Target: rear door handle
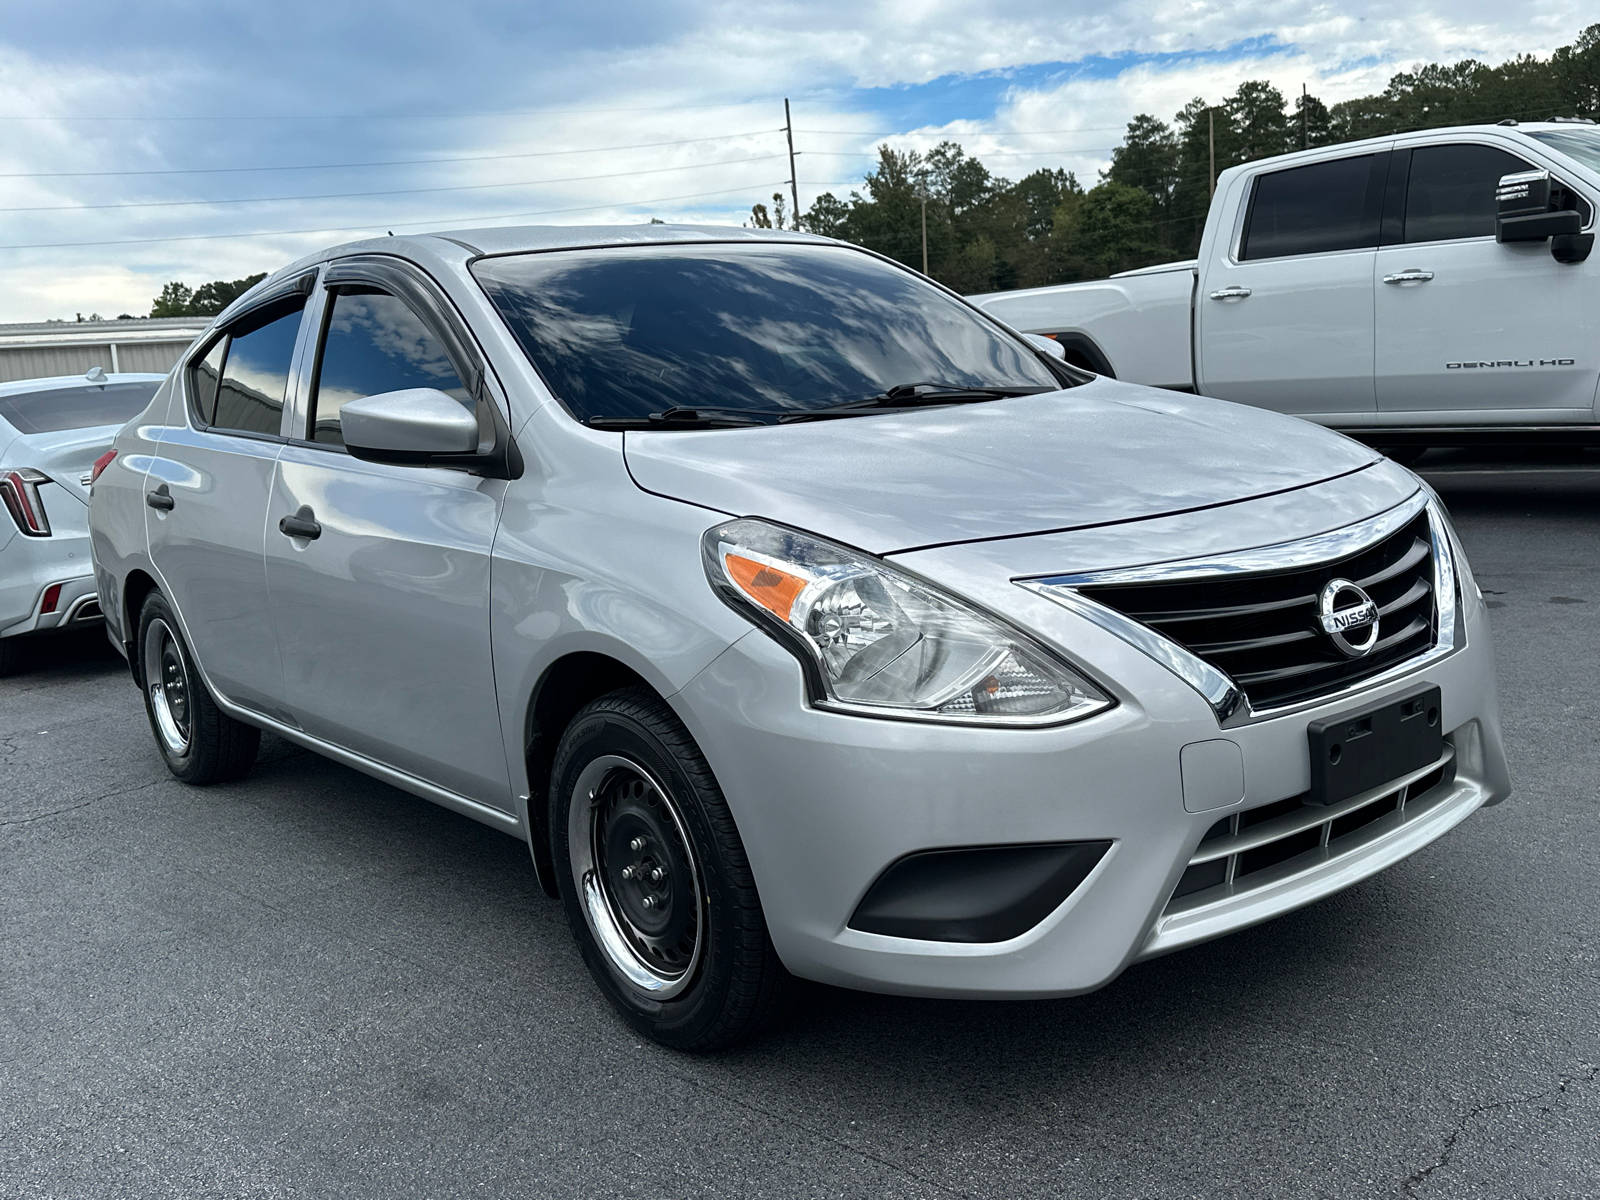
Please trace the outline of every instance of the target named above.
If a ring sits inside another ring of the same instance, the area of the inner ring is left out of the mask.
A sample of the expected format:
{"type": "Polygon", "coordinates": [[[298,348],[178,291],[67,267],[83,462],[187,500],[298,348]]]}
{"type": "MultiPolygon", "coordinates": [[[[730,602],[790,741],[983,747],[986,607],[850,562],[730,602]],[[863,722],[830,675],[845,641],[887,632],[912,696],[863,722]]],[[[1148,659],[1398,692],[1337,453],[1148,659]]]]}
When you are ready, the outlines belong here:
{"type": "Polygon", "coordinates": [[[1224,300],[1249,297],[1253,291],[1247,287],[1234,285],[1214,291],[1209,294],[1211,299],[1218,300],[1224,300]]]}
{"type": "Polygon", "coordinates": [[[314,518],[314,513],[310,505],[303,505],[292,515],[283,517],[279,523],[280,532],[291,537],[313,540],[321,536],[322,528],[314,518]]]}
{"type": "Polygon", "coordinates": [[[1383,277],[1383,283],[1388,284],[1400,284],[1416,282],[1427,282],[1434,278],[1434,272],[1414,269],[1408,269],[1383,277]]]}
{"type": "Polygon", "coordinates": [[[151,508],[163,511],[171,511],[175,506],[175,500],[171,497],[167,483],[162,483],[155,489],[146,493],[146,503],[151,508]]]}

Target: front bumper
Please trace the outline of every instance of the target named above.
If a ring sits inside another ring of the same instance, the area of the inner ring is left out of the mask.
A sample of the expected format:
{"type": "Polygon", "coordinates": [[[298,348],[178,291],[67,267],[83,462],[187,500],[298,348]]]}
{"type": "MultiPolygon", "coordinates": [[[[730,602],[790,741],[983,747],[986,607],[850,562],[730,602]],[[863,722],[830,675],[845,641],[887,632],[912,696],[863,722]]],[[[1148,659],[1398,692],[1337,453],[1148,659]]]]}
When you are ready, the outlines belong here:
{"type": "Polygon", "coordinates": [[[1119,707],[1076,724],[1034,731],[941,726],[846,716],[806,707],[799,664],[765,634],[752,630],[672,699],[706,754],[738,821],[776,948],[789,969],[802,977],[860,989],[930,996],[1004,998],[1064,996],[1101,988],[1132,962],[1255,924],[1351,885],[1429,843],[1478,808],[1510,794],[1496,705],[1491,643],[1485,610],[1474,595],[1462,607],[1464,648],[1358,696],[1225,730],[1200,695],[1129,645],[1045,599],[1011,587],[1002,613],[1063,649],[1119,693],[1119,707]],[[1299,795],[1310,786],[1307,722],[1397,694],[1422,682],[1441,687],[1443,726],[1454,749],[1452,774],[1405,813],[1374,822],[1344,850],[1295,860],[1254,886],[1168,911],[1169,899],[1203,839],[1221,818],[1299,795]],[[925,941],[864,932],[847,925],[861,898],[885,868],[906,854],[929,848],[1099,840],[1113,843],[1083,883],[1043,921],[1009,941],[973,944],[925,941]],[[1185,809],[1180,749],[1220,739],[1237,743],[1244,766],[1244,799],[1196,814],[1185,809]]]}

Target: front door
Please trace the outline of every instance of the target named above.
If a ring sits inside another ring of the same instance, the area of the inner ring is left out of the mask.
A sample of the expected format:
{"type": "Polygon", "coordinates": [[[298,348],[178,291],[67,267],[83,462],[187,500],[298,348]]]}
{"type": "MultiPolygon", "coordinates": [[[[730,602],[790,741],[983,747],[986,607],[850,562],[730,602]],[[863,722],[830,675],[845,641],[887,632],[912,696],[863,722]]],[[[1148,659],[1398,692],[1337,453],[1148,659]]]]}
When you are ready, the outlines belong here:
{"type": "Polygon", "coordinates": [[[426,320],[397,297],[373,287],[343,285],[329,291],[306,423],[279,457],[267,519],[267,578],[282,651],[288,700],[301,727],[313,735],[486,804],[509,810],[509,783],[492,670],[489,616],[490,556],[504,485],[456,470],[369,463],[351,457],[343,447],[339,413],[343,402],[381,392],[420,387],[443,389],[473,407],[459,373],[426,320]],[[280,520],[297,514],[319,527],[314,538],[281,531],[280,520]]]}
{"type": "Polygon", "coordinates": [[[1496,146],[1459,142],[1418,147],[1395,155],[1411,158],[1402,214],[1385,214],[1385,245],[1377,252],[1376,374],[1379,409],[1386,413],[1461,412],[1463,421],[1494,420],[1497,411],[1510,421],[1534,419],[1589,420],[1600,373],[1600,315],[1592,300],[1596,268],[1589,263],[1565,266],[1552,258],[1548,242],[1497,243],[1495,239],[1495,188],[1501,175],[1533,169],[1530,163],[1496,146]]]}
{"type": "Polygon", "coordinates": [[[281,428],[305,299],[299,294],[250,312],[219,333],[187,368],[146,480],[146,523],[152,559],[184,625],[194,654],[212,686],[227,699],[281,720],[283,679],[266,587],[263,536],[276,459],[284,443],[281,428]]]}
{"type": "Polygon", "coordinates": [[[1195,338],[1200,389],[1205,395],[1339,423],[1360,424],[1376,407],[1373,385],[1373,269],[1387,153],[1366,153],[1262,174],[1254,179],[1236,248],[1218,247],[1205,266],[1196,301],[1195,338]]]}

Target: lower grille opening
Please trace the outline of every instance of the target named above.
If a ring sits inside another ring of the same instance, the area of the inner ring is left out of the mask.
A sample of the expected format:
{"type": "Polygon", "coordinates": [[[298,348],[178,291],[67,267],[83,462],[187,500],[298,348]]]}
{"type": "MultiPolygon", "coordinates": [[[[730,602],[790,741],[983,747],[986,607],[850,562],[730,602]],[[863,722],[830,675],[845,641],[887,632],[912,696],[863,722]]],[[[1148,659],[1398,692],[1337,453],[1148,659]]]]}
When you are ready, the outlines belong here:
{"type": "Polygon", "coordinates": [[[1195,909],[1265,884],[1280,876],[1283,865],[1304,857],[1309,864],[1352,851],[1385,831],[1371,828],[1388,817],[1403,823],[1408,814],[1421,814],[1445,794],[1440,787],[1454,779],[1454,749],[1447,743],[1445,759],[1410,781],[1379,789],[1332,806],[1311,805],[1302,794],[1223,818],[1209,827],[1168,903],[1166,911],[1195,909]]]}

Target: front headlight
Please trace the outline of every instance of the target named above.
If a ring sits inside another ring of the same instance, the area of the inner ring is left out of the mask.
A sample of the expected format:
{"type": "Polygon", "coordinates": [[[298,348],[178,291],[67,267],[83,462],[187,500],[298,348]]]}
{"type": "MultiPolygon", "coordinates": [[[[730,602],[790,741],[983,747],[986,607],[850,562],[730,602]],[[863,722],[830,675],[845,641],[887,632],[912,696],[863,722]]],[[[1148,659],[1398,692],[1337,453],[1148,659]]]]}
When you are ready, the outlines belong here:
{"type": "Polygon", "coordinates": [[[762,521],[742,519],[709,530],[702,539],[704,566],[713,588],[731,605],[773,633],[801,658],[818,706],[876,715],[967,723],[1041,725],[1080,719],[1111,707],[1112,700],[1071,667],[1020,633],[874,558],[762,521]]]}

